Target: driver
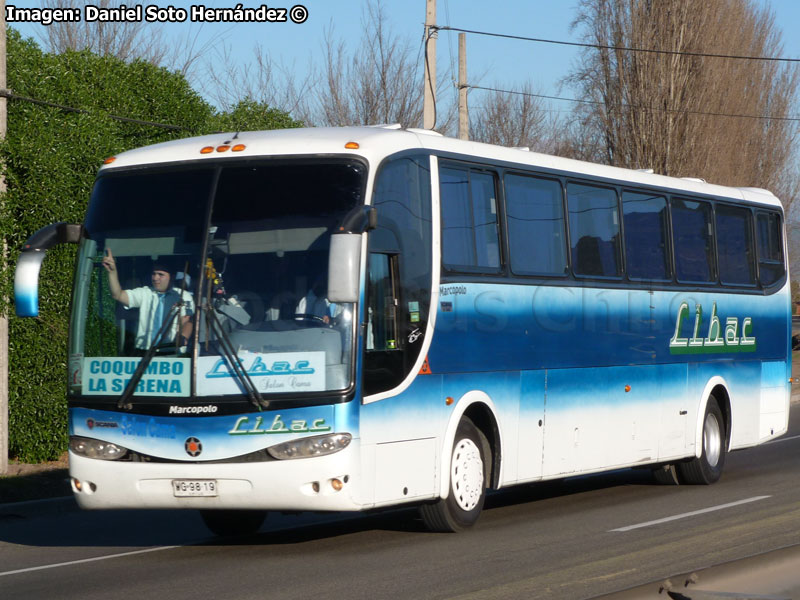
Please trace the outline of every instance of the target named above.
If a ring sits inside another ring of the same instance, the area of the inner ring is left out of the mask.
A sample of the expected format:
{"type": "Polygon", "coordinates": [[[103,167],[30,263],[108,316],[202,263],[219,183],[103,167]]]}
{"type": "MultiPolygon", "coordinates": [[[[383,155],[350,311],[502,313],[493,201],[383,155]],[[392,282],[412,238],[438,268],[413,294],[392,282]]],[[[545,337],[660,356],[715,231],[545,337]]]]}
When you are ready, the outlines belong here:
{"type": "Polygon", "coordinates": [[[312,318],[317,319],[329,325],[333,317],[338,317],[341,310],[339,306],[330,302],[325,296],[325,286],[323,278],[319,278],[314,283],[309,291],[305,296],[301,298],[295,310],[295,319],[312,318]]]}
{"type": "Polygon", "coordinates": [[[110,248],[106,248],[102,264],[107,272],[111,296],[126,308],[140,308],[135,347],[140,350],[147,350],[156,340],[156,336],[172,309],[177,303],[181,303],[178,318],[173,319],[172,323],[159,343],[169,343],[174,341],[180,328],[181,346],[186,346],[192,331],[191,316],[194,312],[194,303],[191,293],[172,286],[172,271],[167,265],[157,262],[153,264],[151,274],[151,285],[122,290],[115,260],[110,248]]]}

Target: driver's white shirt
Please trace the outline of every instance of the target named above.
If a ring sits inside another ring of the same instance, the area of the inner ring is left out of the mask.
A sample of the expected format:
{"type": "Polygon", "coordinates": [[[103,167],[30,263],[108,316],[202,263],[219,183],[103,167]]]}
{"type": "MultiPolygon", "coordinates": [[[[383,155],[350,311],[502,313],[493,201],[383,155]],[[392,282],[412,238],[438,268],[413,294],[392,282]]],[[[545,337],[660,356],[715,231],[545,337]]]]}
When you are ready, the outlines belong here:
{"type": "Polygon", "coordinates": [[[301,298],[296,308],[295,313],[299,315],[307,314],[317,316],[317,317],[332,316],[330,308],[331,304],[325,297],[317,297],[313,291],[309,291],[305,297],[301,298]]]}
{"type": "MultiPolygon", "coordinates": [[[[155,337],[157,330],[153,332],[153,322],[159,301],[159,293],[149,286],[143,286],[125,291],[128,297],[129,303],[126,308],[139,308],[140,312],[138,321],[135,344],[136,349],[147,349],[150,345],[151,337],[155,337]]],[[[183,299],[186,304],[181,307],[179,316],[173,322],[164,340],[166,342],[173,341],[177,333],[182,316],[194,314],[194,301],[191,293],[183,291],[183,299]]],[[[164,307],[164,319],[172,307],[181,297],[181,290],[174,287],[164,293],[167,297],[164,307]]]]}

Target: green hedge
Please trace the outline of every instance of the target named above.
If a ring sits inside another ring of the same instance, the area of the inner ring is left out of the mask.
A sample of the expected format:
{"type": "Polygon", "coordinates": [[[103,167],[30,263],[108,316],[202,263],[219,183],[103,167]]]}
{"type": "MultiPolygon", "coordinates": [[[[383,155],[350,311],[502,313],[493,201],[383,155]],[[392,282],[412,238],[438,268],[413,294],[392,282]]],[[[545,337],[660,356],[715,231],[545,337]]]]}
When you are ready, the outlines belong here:
{"type": "MultiPolygon", "coordinates": [[[[59,55],[44,53],[31,39],[24,40],[15,30],[8,30],[8,87],[17,95],[83,109],[87,113],[76,113],[19,100],[8,101],[8,134],[0,149],[8,189],[3,199],[0,229],[8,248],[8,267],[3,272],[1,303],[13,297],[13,271],[18,252],[27,237],[41,227],[57,221],[82,222],[96,171],[103,159],[124,150],[176,138],[222,130],[269,129],[302,126],[285,113],[246,99],[229,113],[218,113],[192,89],[182,76],[141,61],[131,63],[86,52],[69,52],[59,55]],[[115,120],[110,114],[182,127],[182,132],[115,120]]],[[[55,459],[67,447],[66,370],[68,315],[75,246],[61,246],[50,251],[43,265],[40,280],[40,318],[22,320],[13,316],[13,307],[7,303],[1,307],[9,312],[9,444],[11,457],[30,462],[55,459]]]]}

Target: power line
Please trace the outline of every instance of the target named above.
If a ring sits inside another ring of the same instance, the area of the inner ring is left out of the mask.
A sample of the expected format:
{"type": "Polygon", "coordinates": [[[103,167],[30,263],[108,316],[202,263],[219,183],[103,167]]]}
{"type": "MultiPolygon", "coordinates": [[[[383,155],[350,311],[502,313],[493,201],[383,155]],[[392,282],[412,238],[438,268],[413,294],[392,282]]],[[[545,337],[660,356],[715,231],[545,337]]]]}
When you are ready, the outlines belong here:
{"type": "MultiPolygon", "coordinates": [[[[793,122],[800,121],[800,117],[782,117],[753,115],[710,112],[681,109],[663,109],[654,107],[638,106],[626,104],[622,104],[622,108],[628,108],[658,112],[677,113],[734,118],[745,118],[763,120],[788,121],[793,122]]],[[[552,96],[514,90],[507,90],[484,86],[474,85],[468,85],[469,88],[487,91],[535,97],[544,99],[596,105],[605,105],[605,103],[600,101],[585,100],[552,96]]]]}
{"type": "Polygon", "coordinates": [[[543,43],[589,48],[658,54],[717,58],[794,63],[800,63],[800,59],[777,57],[761,57],[741,55],[731,55],[686,51],[664,50],[604,45],[529,37],[466,29],[448,26],[436,26],[435,29],[442,30],[447,30],[472,34],[543,43]]]}
{"type": "MultiPolygon", "coordinates": [[[[19,95],[14,93],[8,89],[0,89],[0,97],[6,98],[10,100],[15,100],[28,102],[33,104],[55,108],[68,112],[72,112],[82,114],[91,114],[88,110],[73,107],[19,95]]],[[[185,127],[148,121],[109,114],[108,117],[114,120],[130,123],[145,125],[178,131],[194,131],[185,127]]]]}

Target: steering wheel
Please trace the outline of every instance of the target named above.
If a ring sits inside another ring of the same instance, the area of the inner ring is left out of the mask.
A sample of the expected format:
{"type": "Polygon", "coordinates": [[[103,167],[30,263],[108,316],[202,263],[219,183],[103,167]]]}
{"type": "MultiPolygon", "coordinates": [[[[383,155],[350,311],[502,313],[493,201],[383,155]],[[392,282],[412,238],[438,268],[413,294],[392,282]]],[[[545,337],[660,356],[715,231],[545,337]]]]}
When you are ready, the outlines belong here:
{"type": "Polygon", "coordinates": [[[297,313],[294,315],[294,319],[309,322],[319,326],[330,327],[332,326],[330,320],[326,321],[325,318],[314,314],[306,313],[297,313]]]}

